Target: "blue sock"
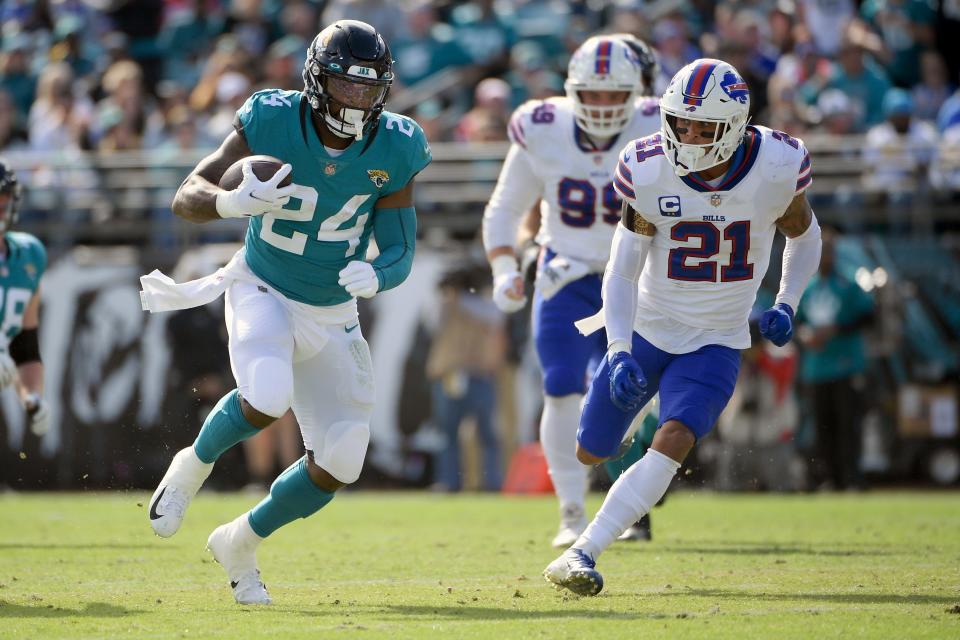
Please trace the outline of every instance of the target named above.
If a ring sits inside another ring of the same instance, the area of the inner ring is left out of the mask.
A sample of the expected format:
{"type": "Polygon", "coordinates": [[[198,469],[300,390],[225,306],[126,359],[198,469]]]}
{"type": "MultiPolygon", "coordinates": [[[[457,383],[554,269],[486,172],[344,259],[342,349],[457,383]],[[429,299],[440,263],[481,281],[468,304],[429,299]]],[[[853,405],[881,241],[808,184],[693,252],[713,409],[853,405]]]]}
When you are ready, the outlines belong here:
{"type": "Polygon", "coordinates": [[[319,510],[332,500],[335,494],[317,487],[309,477],[306,465],[306,457],[303,457],[280,474],[271,486],[270,494],[250,511],[248,518],[249,523],[254,532],[261,537],[267,537],[279,528],[299,518],[305,518],[319,510]]]}
{"type": "Polygon", "coordinates": [[[234,389],[226,394],[209,413],[193,445],[196,454],[200,460],[208,464],[216,461],[222,453],[239,442],[257,433],[259,429],[247,421],[242,412],[238,390],[234,389]]]}

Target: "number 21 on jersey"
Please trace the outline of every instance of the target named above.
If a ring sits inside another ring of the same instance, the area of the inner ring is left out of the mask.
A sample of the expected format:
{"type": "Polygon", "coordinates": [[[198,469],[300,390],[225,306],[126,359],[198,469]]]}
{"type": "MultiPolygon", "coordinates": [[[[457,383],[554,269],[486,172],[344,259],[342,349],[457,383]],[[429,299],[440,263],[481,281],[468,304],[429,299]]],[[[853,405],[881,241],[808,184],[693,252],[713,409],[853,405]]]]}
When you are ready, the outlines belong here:
{"type": "Polygon", "coordinates": [[[670,250],[668,257],[668,278],[678,280],[693,282],[717,282],[718,262],[715,258],[721,251],[721,239],[730,242],[729,262],[719,266],[719,282],[729,282],[753,279],[754,265],[748,262],[750,243],[750,220],[733,222],[722,230],[710,221],[685,221],[675,224],[671,229],[671,239],[680,242],[691,242],[698,241],[699,246],[676,247],[670,250]]]}

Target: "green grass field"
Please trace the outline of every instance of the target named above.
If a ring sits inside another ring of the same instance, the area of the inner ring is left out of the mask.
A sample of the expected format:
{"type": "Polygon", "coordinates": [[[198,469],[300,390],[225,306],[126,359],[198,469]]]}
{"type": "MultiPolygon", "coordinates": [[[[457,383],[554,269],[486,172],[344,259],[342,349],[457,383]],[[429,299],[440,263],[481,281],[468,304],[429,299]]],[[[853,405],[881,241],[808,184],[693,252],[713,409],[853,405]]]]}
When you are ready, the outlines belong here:
{"type": "Polygon", "coordinates": [[[173,539],[157,539],[149,528],[145,506],[147,494],[0,495],[0,638],[423,638],[764,638],[960,638],[960,498],[957,494],[891,493],[802,496],[675,494],[654,515],[654,543],[616,543],[599,561],[607,586],[598,598],[579,598],[558,593],[539,574],[556,553],[547,545],[556,524],[552,498],[449,497],[418,493],[355,493],[342,495],[320,514],[279,531],[260,548],[260,566],[275,603],[267,609],[234,605],[223,571],[203,551],[208,532],[256,502],[254,496],[203,494],[196,499],[181,531],[173,539]]]}

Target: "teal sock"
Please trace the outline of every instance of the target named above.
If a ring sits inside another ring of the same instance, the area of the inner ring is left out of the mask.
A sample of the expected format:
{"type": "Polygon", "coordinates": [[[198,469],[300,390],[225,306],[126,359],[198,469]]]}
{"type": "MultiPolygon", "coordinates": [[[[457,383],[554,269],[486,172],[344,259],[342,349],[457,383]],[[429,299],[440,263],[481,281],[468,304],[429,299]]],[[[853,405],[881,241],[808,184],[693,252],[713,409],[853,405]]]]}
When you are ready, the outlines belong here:
{"type": "Polygon", "coordinates": [[[257,433],[259,429],[247,421],[242,412],[238,390],[234,389],[226,394],[209,413],[193,445],[196,454],[200,460],[208,464],[216,461],[222,453],[239,442],[257,433]]]}
{"type": "Polygon", "coordinates": [[[303,457],[280,474],[271,486],[270,494],[250,511],[248,518],[249,523],[254,532],[261,537],[267,537],[279,528],[299,518],[305,518],[319,510],[332,500],[335,494],[317,487],[309,477],[306,466],[306,457],[303,457]]]}

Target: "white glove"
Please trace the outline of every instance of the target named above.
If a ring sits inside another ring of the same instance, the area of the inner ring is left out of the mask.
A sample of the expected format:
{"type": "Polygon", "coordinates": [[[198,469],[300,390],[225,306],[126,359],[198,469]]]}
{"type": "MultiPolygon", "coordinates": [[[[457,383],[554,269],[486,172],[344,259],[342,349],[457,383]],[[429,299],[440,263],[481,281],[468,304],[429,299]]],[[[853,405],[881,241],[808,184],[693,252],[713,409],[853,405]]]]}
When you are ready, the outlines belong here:
{"type": "Polygon", "coordinates": [[[24,401],[24,406],[29,423],[30,429],[35,436],[42,437],[49,431],[50,423],[50,415],[49,410],[46,404],[38,394],[29,394],[24,401]]]}
{"type": "Polygon", "coordinates": [[[344,287],[349,294],[355,297],[371,298],[379,291],[379,280],[373,267],[370,263],[363,261],[352,261],[339,272],[339,284],[344,287]]]}
{"type": "Polygon", "coordinates": [[[4,350],[0,352],[0,388],[6,387],[14,383],[17,379],[18,375],[18,371],[16,363],[7,352],[4,350]]]}
{"type": "Polygon", "coordinates": [[[549,261],[543,264],[536,277],[535,286],[544,299],[548,300],[567,284],[583,277],[589,273],[589,267],[583,262],[561,256],[556,256],[549,261]]]}
{"type": "Polygon", "coordinates": [[[293,184],[283,187],[276,186],[293,170],[291,164],[284,164],[268,181],[261,182],[253,172],[250,161],[246,160],[242,165],[243,178],[240,184],[232,191],[219,191],[216,198],[216,211],[223,218],[232,218],[256,216],[275,211],[285,206],[297,188],[293,184]]]}
{"type": "Polygon", "coordinates": [[[496,306],[504,313],[513,313],[523,309],[527,301],[524,291],[523,279],[518,268],[517,262],[512,256],[499,255],[490,262],[494,277],[492,297],[496,306]]]}

